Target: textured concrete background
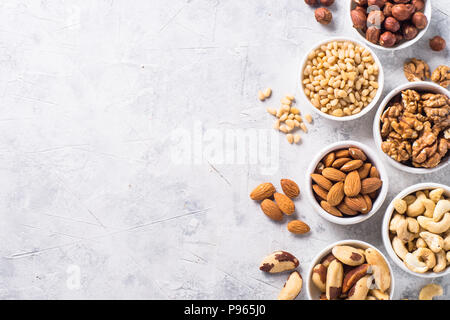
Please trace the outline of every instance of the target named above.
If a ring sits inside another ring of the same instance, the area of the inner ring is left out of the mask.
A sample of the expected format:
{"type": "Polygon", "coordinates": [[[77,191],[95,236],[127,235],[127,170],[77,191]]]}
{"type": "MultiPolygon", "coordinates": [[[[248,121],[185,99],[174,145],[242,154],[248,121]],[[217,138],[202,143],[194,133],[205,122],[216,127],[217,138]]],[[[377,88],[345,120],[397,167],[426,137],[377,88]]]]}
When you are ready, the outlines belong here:
{"type": "MultiPolygon", "coordinates": [[[[147,299],[271,299],[276,297],[287,275],[266,275],[258,270],[259,261],[273,250],[284,249],[294,253],[301,261],[300,270],[304,277],[314,255],[327,244],[342,239],[358,239],[367,241],[384,251],[380,233],[382,217],[388,202],[405,187],[418,182],[431,181],[449,183],[449,169],[425,176],[413,176],[388,167],[391,183],[385,205],[369,221],[350,227],[336,226],[320,218],[302,196],[296,203],[298,217],[311,225],[312,233],[298,238],[286,231],[286,223],[272,223],[247,196],[258,183],[268,180],[278,184],[279,178],[288,177],[298,181],[304,191],[305,169],[315,153],[328,144],[345,139],[355,139],[374,147],[371,126],[375,110],[356,122],[341,124],[314,118],[314,125],[299,146],[288,145],[283,136],[276,133],[279,149],[276,170],[269,175],[257,163],[222,163],[206,158],[190,162],[173,156],[180,144],[172,138],[175,129],[195,140],[195,130],[216,130],[219,134],[243,128],[270,129],[273,119],[264,111],[267,105],[277,106],[282,95],[293,92],[299,99],[298,105],[304,114],[309,112],[297,89],[299,61],[313,43],[331,36],[354,36],[347,17],[347,1],[339,1],[333,6],[334,22],[325,28],[315,22],[312,10],[299,0],[208,1],[204,0],[172,1],[153,0],[31,1],[5,0],[0,3],[0,186],[0,299],[128,298],[147,299]],[[268,86],[274,89],[273,98],[263,105],[256,98],[257,90],[268,86]]],[[[387,75],[384,94],[397,85],[406,81],[402,73],[402,62],[409,57],[425,58],[433,69],[440,64],[449,63],[449,51],[434,53],[428,49],[428,39],[438,33],[450,43],[448,0],[434,0],[433,18],[427,34],[413,47],[393,54],[377,51],[387,75]]],[[[417,298],[420,287],[429,281],[412,277],[395,267],[396,298],[417,298]]],[[[445,286],[446,298],[450,297],[449,278],[433,280],[445,286]]],[[[298,299],[307,298],[304,290],[298,299]]]]}

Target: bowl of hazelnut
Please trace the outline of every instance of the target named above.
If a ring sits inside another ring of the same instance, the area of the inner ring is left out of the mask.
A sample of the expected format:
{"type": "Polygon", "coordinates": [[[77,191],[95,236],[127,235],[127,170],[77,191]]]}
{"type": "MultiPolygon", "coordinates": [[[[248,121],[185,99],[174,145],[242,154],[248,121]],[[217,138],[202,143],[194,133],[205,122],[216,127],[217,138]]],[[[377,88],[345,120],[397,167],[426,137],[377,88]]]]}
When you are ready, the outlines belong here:
{"type": "Polygon", "coordinates": [[[413,174],[425,174],[439,170],[448,165],[450,154],[450,109],[450,93],[444,88],[434,83],[417,81],[401,85],[391,91],[381,103],[374,119],[373,128],[374,139],[377,147],[382,153],[387,162],[396,168],[413,174]]]}
{"type": "Polygon", "coordinates": [[[349,20],[358,36],[371,46],[381,49],[388,50],[397,50],[405,48],[413,44],[417,41],[425,34],[431,20],[431,0],[350,0],[349,20]]]}
{"type": "Polygon", "coordinates": [[[318,43],[311,48],[301,62],[300,75],[300,90],[304,99],[310,103],[314,112],[327,119],[338,121],[348,121],[356,119],[366,114],[376,105],[382,94],[384,81],[384,73],[379,59],[371,49],[361,42],[348,38],[339,37],[325,40],[318,43]]]}

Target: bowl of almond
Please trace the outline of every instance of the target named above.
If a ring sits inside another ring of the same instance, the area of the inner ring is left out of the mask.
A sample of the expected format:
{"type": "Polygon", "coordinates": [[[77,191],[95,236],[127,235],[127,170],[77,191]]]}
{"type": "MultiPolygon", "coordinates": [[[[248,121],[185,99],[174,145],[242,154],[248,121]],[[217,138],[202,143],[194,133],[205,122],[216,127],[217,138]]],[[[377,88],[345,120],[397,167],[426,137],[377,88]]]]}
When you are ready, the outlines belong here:
{"type": "Polygon", "coordinates": [[[312,260],[307,277],[306,282],[307,293],[310,300],[391,300],[393,296],[395,284],[391,267],[385,256],[376,248],[368,243],[357,240],[344,240],[333,243],[325,248],[312,260]]]}
{"type": "Polygon", "coordinates": [[[326,147],[315,156],[308,169],[306,176],[307,187],[305,193],[314,209],[325,219],[331,222],[342,225],[352,225],[368,219],[380,208],[386,196],[388,188],[388,176],[383,164],[374,152],[364,144],[354,141],[341,141],[326,147]]]}
{"type": "Polygon", "coordinates": [[[450,146],[450,93],[444,88],[432,82],[417,81],[404,84],[393,89],[384,99],[381,103],[374,119],[373,128],[373,136],[378,149],[383,153],[383,158],[391,165],[400,170],[415,174],[427,174],[441,169],[448,165],[450,154],[448,150],[450,146]]]}

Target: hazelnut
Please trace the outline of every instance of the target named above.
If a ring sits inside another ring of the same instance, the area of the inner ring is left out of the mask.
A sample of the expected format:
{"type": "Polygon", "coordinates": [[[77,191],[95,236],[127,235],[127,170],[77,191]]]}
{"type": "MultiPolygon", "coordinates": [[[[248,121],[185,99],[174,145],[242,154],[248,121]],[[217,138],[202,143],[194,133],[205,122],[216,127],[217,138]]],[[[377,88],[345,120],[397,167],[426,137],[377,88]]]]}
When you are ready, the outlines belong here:
{"type": "Polygon", "coordinates": [[[424,1],[422,0],[412,0],[411,3],[415,8],[415,11],[422,11],[424,9],[425,5],[424,1]]]}
{"type": "Polygon", "coordinates": [[[368,1],[368,6],[378,6],[376,7],[382,8],[385,4],[387,0],[368,0],[367,3],[368,1]]]}
{"type": "Polygon", "coordinates": [[[400,29],[400,24],[395,18],[391,17],[387,17],[384,22],[384,27],[387,31],[396,32],[400,29]]]}
{"type": "Polygon", "coordinates": [[[440,51],[444,50],[446,46],[446,42],[443,38],[439,36],[436,36],[429,40],[429,42],[430,48],[434,51],[440,51]]]}
{"type": "Polygon", "coordinates": [[[354,0],[355,3],[360,6],[366,6],[368,3],[368,1],[366,0],[354,0]]]}
{"type": "Polygon", "coordinates": [[[380,29],[374,26],[372,26],[368,28],[366,32],[366,39],[371,42],[375,44],[378,44],[379,39],[380,35],[380,29]]]}
{"type": "Polygon", "coordinates": [[[391,2],[387,2],[384,7],[383,9],[383,13],[385,17],[389,17],[392,16],[392,10],[393,4],[391,2]]]}
{"type": "Polygon", "coordinates": [[[382,34],[381,35],[379,41],[380,45],[384,47],[391,47],[395,45],[397,40],[397,38],[394,34],[389,31],[387,31],[382,34]]]}
{"type": "Polygon", "coordinates": [[[382,24],[384,20],[384,16],[381,10],[375,10],[370,12],[367,18],[367,22],[372,25],[377,26],[375,27],[381,28],[381,24],[382,24]]]}
{"type": "Polygon", "coordinates": [[[351,16],[353,23],[354,28],[364,28],[365,24],[366,26],[366,21],[367,19],[365,13],[360,10],[357,10],[355,9],[351,11],[351,16]]]}
{"type": "Polygon", "coordinates": [[[427,26],[428,22],[427,17],[421,12],[415,12],[412,17],[412,22],[416,27],[417,28],[421,30],[425,28],[427,26]]]}
{"type": "Polygon", "coordinates": [[[318,22],[322,24],[326,25],[330,23],[332,19],[332,13],[326,8],[319,8],[315,10],[315,17],[317,21],[318,22]]]}
{"type": "Polygon", "coordinates": [[[313,6],[317,4],[317,0],[305,0],[305,3],[308,5],[313,6]]]}
{"type": "Polygon", "coordinates": [[[396,44],[400,43],[403,39],[404,39],[402,34],[400,33],[395,33],[396,39],[396,44]]]}
{"type": "Polygon", "coordinates": [[[367,15],[367,9],[364,7],[360,6],[356,6],[354,10],[355,10],[362,12],[366,17],[367,15]]]}
{"type": "Polygon", "coordinates": [[[411,40],[416,37],[418,33],[418,29],[413,25],[408,23],[406,23],[402,25],[402,32],[405,40],[411,40]]]}
{"type": "Polygon", "coordinates": [[[405,4],[410,2],[410,0],[392,0],[396,3],[401,4],[405,4]]]}
{"type": "Polygon", "coordinates": [[[331,6],[334,2],[336,0],[320,0],[321,5],[326,6],[331,6]]]}
{"type": "Polygon", "coordinates": [[[414,13],[415,9],[413,5],[411,4],[397,4],[392,7],[392,13],[393,17],[397,19],[399,21],[404,21],[410,18],[413,13],[414,13]]]}

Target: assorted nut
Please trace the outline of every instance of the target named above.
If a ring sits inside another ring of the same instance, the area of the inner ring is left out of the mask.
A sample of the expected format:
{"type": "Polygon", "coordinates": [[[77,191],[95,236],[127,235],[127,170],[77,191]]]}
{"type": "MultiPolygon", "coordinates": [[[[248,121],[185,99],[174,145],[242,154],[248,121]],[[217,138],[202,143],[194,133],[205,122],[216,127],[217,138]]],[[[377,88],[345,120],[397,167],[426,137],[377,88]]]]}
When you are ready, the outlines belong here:
{"type": "Polygon", "coordinates": [[[391,274],[387,263],[380,253],[376,249],[372,248],[362,249],[347,245],[339,245],[332,248],[331,252],[324,257],[313,269],[311,279],[313,283],[321,293],[320,300],[335,300],[339,299],[354,300],[388,300],[391,283],[391,274]]]}
{"type": "Polygon", "coordinates": [[[439,36],[434,36],[436,37],[431,38],[429,42],[430,48],[434,51],[440,51],[444,50],[446,46],[446,42],[443,38],[439,36]]]}
{"type": "Polygon", "coordinates": [[[314,106],[322,112],[338,117],[350,116],[359,113],[364,108],[370,104],[375,97],[379,86],[378,81],[379,68],[372,55],[367,49],[355,43],[348,41],[333,41],[323,45],[309,53],[303,72],[302,79],[305,94],[314,106]]]}
{"type": "Polygon", "coordinates": [[[372,208],[372,203],[378,198],[378,193],[382,186],[382,181],[376,168],[368,158],[363,151],[356,147],[344,148],[329,153],[318,164],[315,171],[311,176],[312,187],[317,201],[324,210],[330,214],[339,217],[350,217],[362,214],[367,214],[372,208]]]}
{"type": "Polygon", "coordinates": [[[402,259],[407,268],[414,272],[421,273],[432,272],[439,273],[444,271],[450,263],[448,259],[450,250],[450,199],[446,197],[442,188],[437,188],[418,191],[401,199],[393,199],[394,212],[389,223],[389,233],[393,250],[401,260],[402,259]]]}
{"type": "Polygon", "coordinates": [[[450,144],[450,98],[444,95],[427,92],[419,92],[409,89],[403,91],[389,102],[387,107],[381,117],[381,136],[383,141],[381,145],[382,150],[390,157],[396,161],[408,166],[428,168],[436,167],[446,155],[450,144]]]}
{"type": "Polygon", "coordinates": [[[375,44],[390,48],[402,42],[414,39],[420,30],[424,29],[428,24],[428,20],[423,12],[425,5],[424,0],[394,0],[390,1],[382,0],[357,1],[353,0],[354,7],[351,11],[351,16],[354,27],[364,34],[367,40],[375,44]]]}

